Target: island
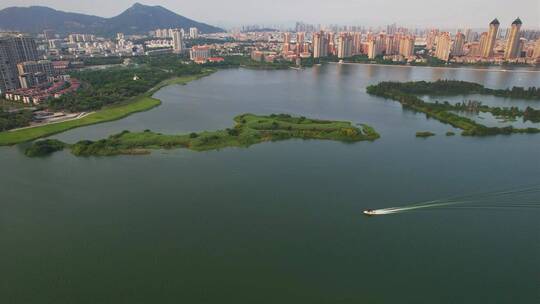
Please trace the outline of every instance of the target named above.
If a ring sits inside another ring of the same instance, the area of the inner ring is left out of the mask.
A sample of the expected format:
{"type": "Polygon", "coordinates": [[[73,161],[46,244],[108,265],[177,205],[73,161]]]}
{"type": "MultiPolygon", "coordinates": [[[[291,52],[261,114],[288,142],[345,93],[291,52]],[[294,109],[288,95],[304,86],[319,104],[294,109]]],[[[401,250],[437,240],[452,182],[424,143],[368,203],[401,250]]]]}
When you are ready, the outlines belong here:
{"type": "Polygon", "coordinates": [[[416,132],[416,137],[425,138],[433,136],[437,135],[436,134],[428,131],[418,131],[420,132],[416,132]]]}
{"type": "Polygon", "coordinates": [[[31,157],[48,155],[54,152],[68,148],[75,156],[100,156],[149,154],[152,149],[186,148],[196,151],[204,151],[230,147],[245,147],[264,142],[291,139],[306,139],[331,140],[343,142],[373,141],[381,137],[373,128],[365,124],[361,124],[357,127],[350,122],[313,119],[293,116],[286,114],[257,115],[248,113],[234,117],[235,124],[232,128],[228,128],[224,130],[196,132],[177,135],[166,135],[146,130],[142,132],[135,132],[125,131],[97,141],[83,140],[71,145],[55,140],[48,139],[34,142],[31,146],[27,148],[25,154],[31,157]]]}
{"type": "Polygon", "coordinates": [[[446,102],[427,102],[418,97],[418,95],[432,95],[449,96],[475,94],[490,95],[512,98],[518,98],[536,100],[540,100],[540,90],[535,87],[528,88],[516,87],[502,90],[486,88],[480,84],[462,81],[448,80],[440,80],[433,82],[420,81],[412,82],[382,82],[376,85],[367,86],[367,93],[373,95],[382,97],[400,102],[403,108],[423,113],[429,118],[434,118],[442,122],[463,130],[462,135],[467,136],[480,136],[521,133],[540,133],[540,128],[515,128],[511,126],[499,127],[488,127],[469,118],[458,115],[459,112],[489,112],[496,116],[510,121],[520,117],[525,121],[540,122],[540,111],[529,107],[524,110],[513,107],[500,108],[483,105],[479,102],[465,102],[453,104],[446,102]]]}

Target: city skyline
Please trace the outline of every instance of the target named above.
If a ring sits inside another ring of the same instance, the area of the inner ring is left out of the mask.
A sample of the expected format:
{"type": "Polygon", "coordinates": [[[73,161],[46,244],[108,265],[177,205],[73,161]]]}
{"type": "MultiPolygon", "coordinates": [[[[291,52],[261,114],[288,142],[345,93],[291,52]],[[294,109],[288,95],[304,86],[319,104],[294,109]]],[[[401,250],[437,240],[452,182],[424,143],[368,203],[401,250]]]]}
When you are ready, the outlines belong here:
{"type": "MultiPolygon", "coordinates": [[[[385,0],[375,3],[364,1],[353,2],[340,0],[329,3],[318,1],[300,1],[289,3],[284,0],[277,0],[273,2],[271,7],[262,10],[259,3],[252,3],[246,0],[232,0],[224,4],[220,2],[213,3],[209,11],[207,3],[191,3],[181,5],[171,0],[149,0],[140,2],[146,5],[160,5],[184,16],[228,28],[249,24],[291,26],[298,21],[316,24],[326,24],[380,26],[393,23],[408,27],[472,28],[482,28],[485,24],[484,20],[496,18],[503,24],[509,24],[518,17],[523,21],[524,27],[533,29],[540,28],[540,2],[533,0],[522,0],[518,3],[498,0],[494,1],[479,1],[472,3],[462,0],[453,1],[451,6],[446,6],[444,13],[439,10],[440,6],[424,0],[412,0],[405,3],[393,3],[389,0],[385,0]],[[238,13],[238,7],[243,8],[243,14],[238,13]]],[[[64,11],[75,12],[105,17],[111,17],[119,14],[138,1],[128,0],[110,1],[98,0],[86,3],[63,0],[51,0],[46,2],[33,0],[3,0],[0,5],[0,9],[15,6],[21,7],[34,5],[45,6],[64,11]]]]}

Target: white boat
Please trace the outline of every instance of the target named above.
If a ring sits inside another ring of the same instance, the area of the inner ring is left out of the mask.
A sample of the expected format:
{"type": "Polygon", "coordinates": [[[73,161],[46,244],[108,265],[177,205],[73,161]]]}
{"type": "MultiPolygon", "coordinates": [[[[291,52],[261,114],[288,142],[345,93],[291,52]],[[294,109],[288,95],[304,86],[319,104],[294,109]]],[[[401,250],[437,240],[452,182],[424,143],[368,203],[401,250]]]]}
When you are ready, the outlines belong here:
{"type": "Polygon", "coordinates": [[[371,209],[366,209],[368,210],[364,210],[363,213],[368,216],[372,216],[377,215],[376,211],[371,209]]]}

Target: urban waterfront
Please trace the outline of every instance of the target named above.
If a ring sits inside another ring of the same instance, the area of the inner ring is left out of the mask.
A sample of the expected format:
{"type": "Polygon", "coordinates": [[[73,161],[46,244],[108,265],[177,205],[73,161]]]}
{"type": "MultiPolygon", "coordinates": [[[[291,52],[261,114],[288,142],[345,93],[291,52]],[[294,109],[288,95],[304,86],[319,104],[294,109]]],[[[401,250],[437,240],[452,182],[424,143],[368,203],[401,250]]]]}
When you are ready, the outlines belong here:
{"type": "MultiPolygon", "coordinates": [[[[540,72],[327,64],[303,70],[257,71],[242,69],[223,70],[183,86],[167,86],[154,95],[164,103],[158,108],[117,121],[76,129],[54,136],[66,142],[102,138],[123,130],[140,131],[147,129],[166,134],[227,128],[235,115],[248,112],[256,114],[284,113],[370,124],[382,135],[378,141],[349,144],[327,141],[295,140],[208,152],[180,150],[159,150],[148,156],[131,156],[78,158],[66,152],[33,159],[23,156],[24,145],[0,148],[2,199],[0,203],[0,244],[2,248],[0,292],[7,303],[67,303],[170,302],[213,303],[217,302],[258,303],[294,302],[441,303],[529,303],[538,300],[537,274],[540,267],[540,209],[432,209],[372,218],[362,216],[362,209],[398,206],[476,192],[520,187],[540,183],[540,134],[485,137],[445,137],[445,131],[459,131],[419,113],[403,110],[399,103],[365,94],[365,86],[388,80],[400,81],[454,79],[476,82],[494,88],[539,86],[540,72]],[[431,131],[438,135],[428,139],[415,138],[417,131],[431,131]]],[[[510,101],[489,97],[473,97],[488,104],[510,101]]],[[[516,100],[516,105],[537,107],[538,101],[516,100]]]]}

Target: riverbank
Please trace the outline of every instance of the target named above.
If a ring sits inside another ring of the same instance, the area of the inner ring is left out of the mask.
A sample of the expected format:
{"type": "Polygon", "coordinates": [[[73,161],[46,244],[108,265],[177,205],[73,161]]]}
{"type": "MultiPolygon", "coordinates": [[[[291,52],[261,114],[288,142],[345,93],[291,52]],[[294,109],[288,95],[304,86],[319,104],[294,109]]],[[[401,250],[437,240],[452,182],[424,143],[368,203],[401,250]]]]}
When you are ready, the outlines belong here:
{"type": "Polygon", "coordinates": [[[502,66],[486,66],[486,68],[476,68],[465,65],[457,66],[430,66],[416,65],[394,64],[368,63],[352,62],[341,62],[343,63],[335,62],[326,62],[332,64],[357,65],[361,65],[382,66],[386,67],[409,68],[422,68],[433,69],[456,70],[481,71],[507,73],[505,72],[520,73],[540,73],[540,68],[533,66],[521,66],[511,67],[511,69],[506,69],[502,68],[498,69],[496,68],[502,66]],[[536,70],[526,70],[521,68],[533,68],[536,70]]]}
{"type": "Polygon", "coordinates": [[[155,92],[165,86],[176,84],[183,85],[211,74],[216,70],[208,69],[202,73],[194,75],[185,76],[168,79],[161,82],[152,88],[146,93],[119,104],[108,106],[101,109],[81,118],[62,122],[54,123],[10,131],[0,132],[0,146],[14,145],[19,143],[26,142],[64,132],[71,129],[121,119],[126,117],[132,114],[149,110],[160,105],[161,101],[152,97],[155,92]]]}
{"type": "Polygon", "coordinates": [[[232,128],[222,130],[176,135],[165,135],[147,130],[143,132],[132,132],[126,131],[98,141],[82,140],[72,146],[58,141],[38,141],[27,149],[26,156],[43,156],[64,148],[69,148],[74,155],[81,156],[89,156],[134,155],[147,154],[153,149],[185,148],[196,151],[205,151],[231,147],[246,147],[263,142],[284,140],[296,138],[303,139],[331,140],[343,142],[374,141],[381,136],[371,127],[363,124],[360,129],[349,122],[312,119],[301,117],[295,117],[285,114],[274,114],[267,116],[263,116],[251,114],[243,114],[234,118],[235,124],[232,128]]]}

